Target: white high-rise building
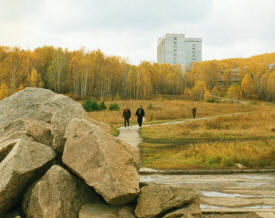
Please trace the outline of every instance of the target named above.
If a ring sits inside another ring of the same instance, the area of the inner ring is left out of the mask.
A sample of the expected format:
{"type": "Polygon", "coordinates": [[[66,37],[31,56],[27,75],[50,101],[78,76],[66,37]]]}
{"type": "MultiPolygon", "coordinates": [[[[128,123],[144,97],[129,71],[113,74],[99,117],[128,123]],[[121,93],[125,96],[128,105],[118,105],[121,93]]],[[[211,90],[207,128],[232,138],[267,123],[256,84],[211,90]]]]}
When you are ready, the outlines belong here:
{"type": "Polygon", "coordinates": [[[200,38],[185,38],[185,34],[166,34],[166,35],[158,40],[157,55],[157,62],[160,63],[177,64],[181,64],[184,70],[186,68],[184,67],[189,67],[192,62],[197,62],[195,61],[201,62],[202,60],[202,39],[200,38]]]}

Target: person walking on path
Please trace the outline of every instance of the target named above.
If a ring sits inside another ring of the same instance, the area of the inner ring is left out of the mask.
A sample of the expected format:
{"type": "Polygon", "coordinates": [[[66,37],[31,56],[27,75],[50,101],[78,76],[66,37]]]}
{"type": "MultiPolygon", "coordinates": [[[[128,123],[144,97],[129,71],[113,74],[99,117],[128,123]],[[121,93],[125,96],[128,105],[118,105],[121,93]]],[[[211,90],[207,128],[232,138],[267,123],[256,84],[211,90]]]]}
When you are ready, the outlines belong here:
{"type": "Polygon", "coordinates": [[[142,126],[143,117],[145,116],[145,114],[144,110],[141,105],[140,106],[137,110],[135,114],[137,117],[137,119],[139,127],[143,127],[142,126]]]}
{"type": "Polygon", "coordinates": [[[192,113],[194,120],[196,117],[197,108],[195,107],[193,108],[192,109],[192,113]]]}
{"type": "Polygon", "coordinates": [[[126,128],[128,124],[128,128],[129,126],[130,121],[129,121],[131,116],[131,112],[130,109],[126,108],[128,107],[126,106],[123,112],[124,124],[125,128],[126,128]]]}

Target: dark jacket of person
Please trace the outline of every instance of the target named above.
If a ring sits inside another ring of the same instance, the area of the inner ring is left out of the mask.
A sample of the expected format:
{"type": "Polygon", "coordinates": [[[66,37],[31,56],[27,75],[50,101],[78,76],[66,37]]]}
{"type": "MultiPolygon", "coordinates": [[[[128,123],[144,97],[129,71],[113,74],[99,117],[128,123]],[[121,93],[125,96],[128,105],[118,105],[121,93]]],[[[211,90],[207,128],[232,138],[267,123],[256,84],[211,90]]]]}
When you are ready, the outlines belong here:
{"type": "Polygon", "coordinates": [[[124,109],[123,114],[124,119],[129,119],[131,117],[131,113],[130,109],[126,109],[128,110],[124,109]]]}
{"type": "Polygon", "coordinates": [[[144,117],[145,115],[145,113],[143,108],[138,108],[135,114],[136,116],[140,117],[144,117]]]}
{"type": "Polygon", "coordinates": [[[197,108],[193,107],[195,108],[192,108],[192,114],[194,118],[196,116],[197,108]]]}

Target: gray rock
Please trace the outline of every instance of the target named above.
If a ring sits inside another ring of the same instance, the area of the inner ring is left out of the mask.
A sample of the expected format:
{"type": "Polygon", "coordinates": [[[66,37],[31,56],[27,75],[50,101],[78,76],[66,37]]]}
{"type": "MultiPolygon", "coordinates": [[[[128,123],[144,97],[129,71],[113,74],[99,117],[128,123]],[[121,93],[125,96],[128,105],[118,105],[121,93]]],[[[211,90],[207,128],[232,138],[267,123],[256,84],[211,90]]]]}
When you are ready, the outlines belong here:
{"type": "Polygon", "coordinates": [[[105,131],[110,134],[112,134],[112,129],[110,125],[106,123],[102,122],[100,122],[88,116],[87,117],[86,119],[90,122],[100,127],[105,131]]]}
{"type": "Polygon", "coordinates": [[[79,218],[132,218],[136,217],[133,215],[133,209],[129,207],[122,207],[109,205],[103,204],[89,204],[82,206],[82,207],[79,213],[79,218]]]}
{"type": "Polygon", "coordinates": [[[0,162],[4,159],[16,143],[23,135],[27,135],[32,136],[34,140],[40,143],[47,145],[51,145],[52,141],[52,138],[51,131],[49,123],[46,122],[41,120],[23,119],[18,119],[6,127],[4,128],[3,132],[0,136],[0,162]]]}
{"type": "Polygon", "coordinates": [[[182,208],[183,206],[191,203],[198,199],[199,197],[198,193],[192,189],[181,186],[171,186],[163,184],[156,184],[152,183],[148,185],[141,188],[141,192],[139,196],[137,201],[137,205],[135,210],[135,214],[137,217],[148,218],[158,217],[162,216],[167,213],[172,209],[182,208]]]}
{"type": "Polygon", "coordinates": [[[14,146],[19,140],[19,138],[18,137],[14,139],[14,138],[10,137],[12,138],[6,137],[2,137],[0,141],[0,162],[7,156],[14,146]]]}
{"type": "Polygon", "coordinates": [[[100,198],[96,194],[93,189],[89,187],[79,179],[69,173],[68,171],[57,165],[53,165],[42,178],[35,182],[28,190],[24,197],[23,204],[23,209],[27,217],[52,218],[69,218],[78,217],[79,212],[82,205],[89,203],[96,202],[101,202],[100,198]]]}
{"type": "Polygon", "coordinates": [[[100,194],[109,204],[116,205],[124,205],[135,199],[139,192],[139,180],[138,167],[139,165],[138,150],[125,143],[122,142],[104,131],[99,127],[86,120],[74,118],[70,121],[66,129],[65,136],[67,140],[65,144],[62,160],[68,167],[86,182],[90,186],[94,188],[96,192],[100,194]]]}
{"type": "Polygon", "coordinates": [[[52,161],[55,157],[55,153],[50,147],[34,141],[31,137],[26,136],[22,136],[6,157],[0,164],[0,216],[6,212],[12,209],[18,202],[18,201],[29,184],[30,184],[39,176],[44,173],[49,166],[50,161],[52,161]]]}
{"type": "Polygon", "coordinates": [[[61,153],[63,149],[64,143],[64,134],[65,128],[68,122],[73,118],[86,118],[87,114],[83,108],[79,103],[75,102],[70,98],[63,95],[56,94],[52,91],[40,88],[27,88],[13,95],[0,101],[0,136],[5,134],[5,129],[10,125],[16,121],[20,119],[29,119],[43,121],[50,124],[53,137],[53,146],[55,150],[61,153]]]}

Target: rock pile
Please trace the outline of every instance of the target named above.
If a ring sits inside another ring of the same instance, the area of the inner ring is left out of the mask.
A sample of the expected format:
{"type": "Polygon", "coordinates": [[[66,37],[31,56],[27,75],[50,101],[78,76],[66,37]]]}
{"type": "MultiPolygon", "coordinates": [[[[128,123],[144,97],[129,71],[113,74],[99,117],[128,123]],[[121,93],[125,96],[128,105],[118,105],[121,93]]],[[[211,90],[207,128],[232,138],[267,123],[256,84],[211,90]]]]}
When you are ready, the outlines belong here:
{"type": "Polygon", "coordinates": [[[81,105],[63,95],[56,94],[49,90],[37,88],[26,88],[0,102],[0,217],[69,218],[108,218],[115,217],[122,218],[141,217],[145,218],[162,217],[202,217],[199,208],[198,195],[195,191],[180,187],[171,187],[167,185],[150,184],[140,188],[138,171],[140,167],[139,153],[137,149],[119,140],[105,131],[107,127],[89,118],[81,105]]]}

